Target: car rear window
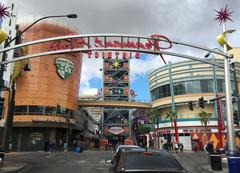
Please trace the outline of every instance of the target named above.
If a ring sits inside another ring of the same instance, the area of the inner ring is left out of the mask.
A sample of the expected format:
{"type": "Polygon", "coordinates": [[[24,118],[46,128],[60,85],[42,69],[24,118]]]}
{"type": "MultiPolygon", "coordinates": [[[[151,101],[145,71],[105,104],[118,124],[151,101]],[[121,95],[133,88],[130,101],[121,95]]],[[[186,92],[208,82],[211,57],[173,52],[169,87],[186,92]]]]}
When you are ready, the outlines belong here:
{"type": "Polygon", "coordinates": [[[134,152],[130,152],[125,154],[125,170],[145,169],[148,170],[163,170],[180,171],[184,170],[182,166],[176,161],[176,159],[167,153],[163,152],[164,153],[152,153],[134,152]]]}

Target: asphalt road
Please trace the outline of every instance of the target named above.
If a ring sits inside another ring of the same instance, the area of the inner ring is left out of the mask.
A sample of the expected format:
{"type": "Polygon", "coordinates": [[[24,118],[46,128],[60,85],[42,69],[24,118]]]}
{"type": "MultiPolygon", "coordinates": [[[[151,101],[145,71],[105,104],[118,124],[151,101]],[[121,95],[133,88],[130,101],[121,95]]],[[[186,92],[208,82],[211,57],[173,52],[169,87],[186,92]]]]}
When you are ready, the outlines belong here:
{"type": "Polygon", "coordinates": [[[201,171],[200,166],[209,165],[208,158],[208,157],[205,152],[204,152],[201,151],[196,153],[192,152],[186,152],[175,154],[174,152],[173,154],[177,160],[181,163],[183,167],[189,171],[191,173],[201,173],[201,171]]]}
{"type": "MultiPolygon", "coordinates": [[[[51,154],[44,152],[39,152],[17,153],[7,158],[9,161],[20,162],[24,162],[28,166],[19,173],[108,173],[108,168],[112,165],[105,163],[105,159],[110,159],[112,155],[111,152],[101,151],[85,151],[82,153],[71,153],[65,154],[62,152],[58,152],[55,154],[51,154]]],[[[204,165],[208,165],[208,160],[204,152],[195,153],[189,152],[185,152],[183,153],[173,154],[186,169],[191,173],[201,173],[199,167],[204,165]]]]}
{"type": "Polygon", "coordinates": [[[108,169],[111,165],[105,163],[105,159],[110,159],[111,157],[111,152],[104,152],[102,151],[98,152],[86,151],[82,153],[71,153],[65,154],[61,152],[57,152],[56,154],[50,154],[42,152],[30,153],[25,154],[20,156],[12,157],[11,160],[22,162],[26,162],[27,166],[24,170],[20,171],[20,173],[108,173],[108,169]]]}

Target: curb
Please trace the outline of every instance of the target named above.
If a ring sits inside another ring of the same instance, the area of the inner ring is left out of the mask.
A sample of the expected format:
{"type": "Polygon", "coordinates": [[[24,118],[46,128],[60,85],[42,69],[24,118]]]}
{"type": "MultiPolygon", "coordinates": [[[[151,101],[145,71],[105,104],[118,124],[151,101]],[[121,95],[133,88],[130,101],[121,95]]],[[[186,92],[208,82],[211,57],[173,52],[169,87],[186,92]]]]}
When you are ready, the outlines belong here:
{"type": "Polygon", "coordinates": [[[12,170],[10,166],[10,171],[9,169],[8,171],[9,167],[4,167],[6,168],[2,167],[4,168],[0,168],[0,172],[3,173],[16,173],[24,169],[25,167],[26,169],[26,163],[22,163],[22,165],[17,167],[18,168],[13,169],[12,170]]]}
{"type": "Polygon", "coordinates": [[[220,171],[215,171],[211,169],[209,165],[205,166],[201,166],[199,167],[199,171],[203,173],[228,173],[228,170],[226,168],[222,168],[224,169],[220,171]]]}

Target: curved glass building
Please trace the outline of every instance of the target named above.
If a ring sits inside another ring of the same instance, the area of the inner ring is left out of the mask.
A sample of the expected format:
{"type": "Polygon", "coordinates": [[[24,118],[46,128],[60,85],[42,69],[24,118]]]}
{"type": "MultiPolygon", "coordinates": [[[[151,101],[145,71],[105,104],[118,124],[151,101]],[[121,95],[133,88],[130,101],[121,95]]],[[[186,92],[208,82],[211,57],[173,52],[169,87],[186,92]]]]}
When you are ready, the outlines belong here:
{"type": "MultiPolygon", "coordinates": [[[[176,139],[170,136],[175,134],[175,130],[177,130],[179,138],[179,142],[183,143],[185,149],[191,150],[196,143],[200,150],[208,140],[214,141],[214,145],[215,147],[219,146],[218,126],[217,119],[219,113],[224,119],[225,115],[225,107],[224,102],[225,88],[224,69],[216,66],[215,69],[212,65],[190,60],[189,60],[171,64],[170,62],[168,66],[161,67],[149,73],[148,79],[153,108],[157,108],[160,113],[160,122],[154,134],[159,137],[158,142],[155,137],[155,145],[160,145],[170,138],[172,139],[176,139]],[[202,110],[211,116],[206,128],[207,136],[203,133],[205,129],[198,115],[202,110]],[[175,112],[177,113],[176,128],[174,129],[170,120],[166,118],[168,113],[175,112]],[[220,97],[224,97],[218,103],[220,111],[217,110],[217,101],[215,105],[216,92],[220,97]],[[199,99],[204,98],[204,108],[199,106],[199,99]],[[191,101],[192,106],[189,105],[191,101]]],[[[236,69],[231,72],[231,86],[233,95],[237,95],[237,90],[239,83],[239,75],[240,65],[236,56],[240,54],[239,49],[234,49],[234,58],[235,62],[233,67],[236,69]]],[[[207,60],[213,61],[223,66],[224,61],[223,58],[210,56],[212,57],[207,60]]],[[[222,138],[224,144],[225,134],[225,129],[223,129],[223,134],[222,138]]],[[[235,102],[233,106],[237,112],[237,105],[235,102]]]]}

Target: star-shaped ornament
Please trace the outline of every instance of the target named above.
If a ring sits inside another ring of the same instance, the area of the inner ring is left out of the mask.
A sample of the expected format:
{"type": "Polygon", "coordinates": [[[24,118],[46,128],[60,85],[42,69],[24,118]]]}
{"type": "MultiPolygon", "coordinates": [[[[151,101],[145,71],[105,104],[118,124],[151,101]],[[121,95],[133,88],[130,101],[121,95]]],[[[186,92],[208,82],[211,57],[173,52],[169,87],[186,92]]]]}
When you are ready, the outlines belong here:
{"type": "Polygon", "coordinates": [[[230,11],[230,8],[229,10],[227,4],[224,9],[222,8],[219,10],[215,10],[216,14],[217,13],[215,18],[214,19],[215,21],[220,22],[220,26],[222,23],[226,23],[228,21],[226,20],[234,21],[230,18],[233,12],[234,11],[230,11]]]}
{"type": "Polygon", "coordinates": [[[6,10],[10,7],[5,7],[4,5],[0,3],[0,18],[5,18],[6,16],[9,17],[10,15],[8,11],[6,10]]]}
{"type": "Polygon", "coordinates": [[[114,69],[115,67],[116,69],[120,67],[120,64],[118,60],[115,60],[112,65],[114,69]]]}

